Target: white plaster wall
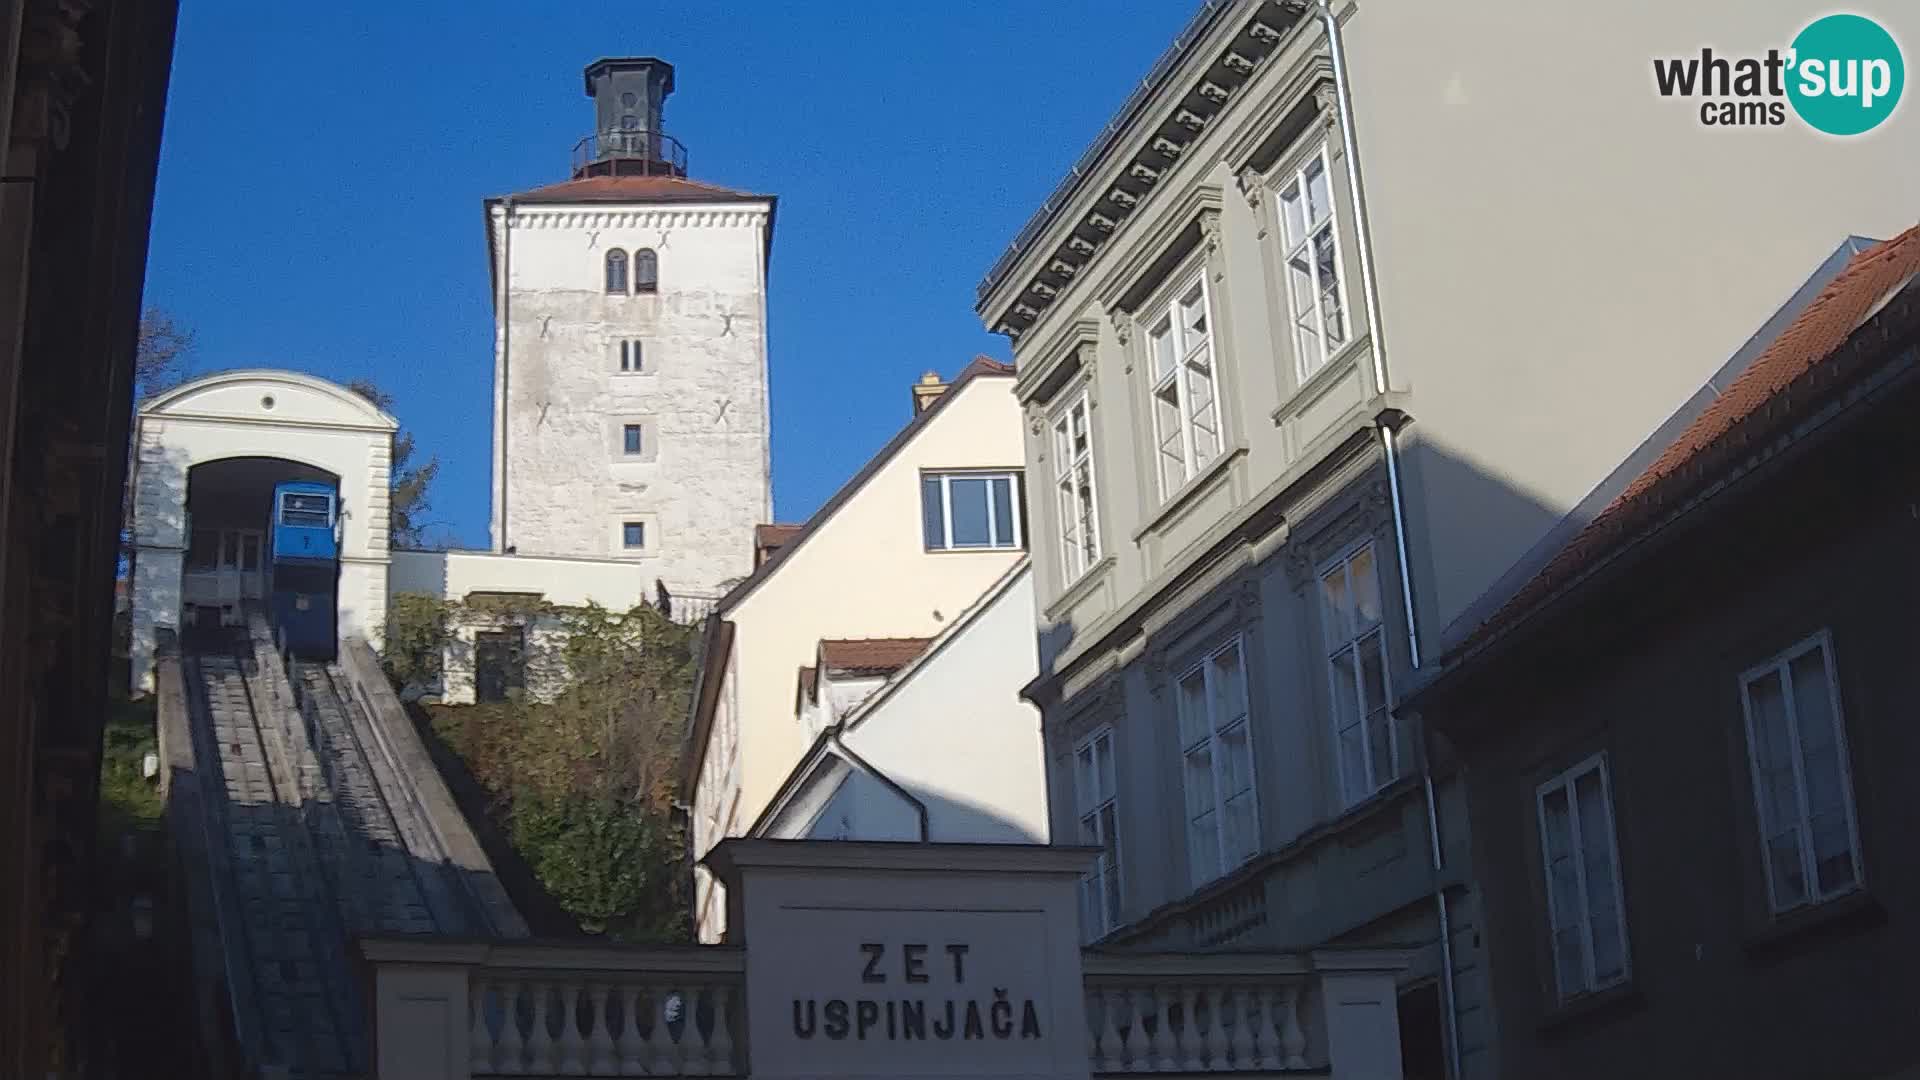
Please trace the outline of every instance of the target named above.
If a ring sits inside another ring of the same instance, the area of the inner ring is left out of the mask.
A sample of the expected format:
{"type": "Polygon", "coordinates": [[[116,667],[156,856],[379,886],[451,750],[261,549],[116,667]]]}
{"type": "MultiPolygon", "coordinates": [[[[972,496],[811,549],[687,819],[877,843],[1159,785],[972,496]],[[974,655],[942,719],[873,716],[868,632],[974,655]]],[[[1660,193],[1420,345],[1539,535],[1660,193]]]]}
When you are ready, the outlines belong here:
{"type": "Polygon", "coordinates": [[[821,638],[934,637],[1025,555],[1019,551],[926,552],[924,546],[919,477],[924,468],[1021,468],[1021,416],[1008,376],[986,375],[973,378],[886,464],[724,616],[734,622],[740,744],[746,748],[740,764],[738,821],[753,822],[806,749],[807,741],[794,715],[793,690],[797,668],[812,663],[821,638]]]}
{"type": "Polygon", "coordinates": [[[132,590],[132,672],[135,687],[151,692],[156,628],[180,624],[180,573],[187,542],[186,501],[190,470],[196,465],[237,457],[280,458],[324,469],[338,476],[343,520],[339,594],[340,634],[361,634],[378,643],[383,629],[387,592],[390,451],[396,421],[357,395],[325,380],[286,371],[246,370],[210,375],[163,394],[144,405],[136,419],[134,478],[134,578],[132,590]]]}
{"type": "Polygon", "coordinates": [[[768,204],[715,203],[662,206],[516,207],[510,241],[496,212],[496,275],[510,290],[496,305],[498,346],[506,353],[496,378],[496,474],[494,542],[526,554],[635,559],[678,592],[707,592],[752,570],[751,527],[771,519],[764,298],[768,204]],[[604,292],[604,256],[611,247],[657,251],[660,288],[652,295],[610,296],[604,292]],[[643,422],[658,445],[640,461],[619,460],[621,426],[643,422]],[[625,519],[646,522],[648,551],[635,557],[618,546],[618,528],[625,519]],[[625,337],[643,341],[644,371],[636,375],[619,371],[619,341],[625,337]]]}
{"type": "MultiPolygon", "coordinates": [[[[1018,693],[1037,673],[1033,574],[1024,568],[967,626],[941,643],[908,677],[889,687],[858,716],[843,738],[853,751],[928,805],[930,839],[936,842],[1045,843],[1050,835],[1040,713],[1018,693]]],[[[877,781],[856,771],[848,773],[824,809],[812,821],[794,820],[770,835],[799,838],[874,840],[919,840],[913,807],[877,781]]]]}

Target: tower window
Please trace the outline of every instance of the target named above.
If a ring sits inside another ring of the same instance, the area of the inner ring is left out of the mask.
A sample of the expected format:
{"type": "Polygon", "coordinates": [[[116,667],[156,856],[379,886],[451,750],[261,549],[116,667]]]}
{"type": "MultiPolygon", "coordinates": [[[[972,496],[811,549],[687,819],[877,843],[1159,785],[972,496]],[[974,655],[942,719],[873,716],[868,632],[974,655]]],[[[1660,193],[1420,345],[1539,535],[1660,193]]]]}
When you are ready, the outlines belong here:
{"type": "Polygon", "coordinates": [[[625,295],[628,290],[628,273],[627,256],[624,251],[616,248],[608,252],[605,258],[605,290],[608,294],[625,295]]]}
{"type": "Polygon", "coordinates": [[[638,339],[624,339],[619,342],[619,370],[624,373],[638,373],[645,370],[643,359],[643,342],[638,339]]]}
{"type": "Polygon", "coordinates": [[[638,455],[642,453],[642,427],[638,424],[625,424],[623,428],[623,453],[630,455],[638,455]]]}
{"type": "Polygon", "coordinates": [[[643,522],[635,521],[627,521],[622,524],[622,543],[624,548],[628,550],[639,550],[645,548],[645,530],[643,522]]]}
{"type": "Polygon", "coordinates": [[[658,262],[656,254],[652,249],[639,249],[634,255],[634,292],[639,293],[651,293],[657,290],[658,262]]]}

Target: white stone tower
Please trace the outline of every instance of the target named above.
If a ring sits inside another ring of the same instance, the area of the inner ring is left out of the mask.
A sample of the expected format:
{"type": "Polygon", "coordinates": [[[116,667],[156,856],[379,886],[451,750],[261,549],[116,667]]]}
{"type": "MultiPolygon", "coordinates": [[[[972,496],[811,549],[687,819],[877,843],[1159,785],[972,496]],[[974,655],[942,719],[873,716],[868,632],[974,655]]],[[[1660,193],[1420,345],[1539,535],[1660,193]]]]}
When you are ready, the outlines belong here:
{"type": "Polygon", "coordinates": [[[574,148],[571,180],[486,202],[496,328],[492,541],[495,551],[521,555],[637,559],[678,596],[712,595],[720,583],[751,572],[753,526],[771,520],[765,287],[775,199],[689,180],[684,147],[661,129],[662,104],[673,88],[673,68],[657,58],[601,59],[585,69],[586,93],[595,101],[596,129],[574,148]]]}

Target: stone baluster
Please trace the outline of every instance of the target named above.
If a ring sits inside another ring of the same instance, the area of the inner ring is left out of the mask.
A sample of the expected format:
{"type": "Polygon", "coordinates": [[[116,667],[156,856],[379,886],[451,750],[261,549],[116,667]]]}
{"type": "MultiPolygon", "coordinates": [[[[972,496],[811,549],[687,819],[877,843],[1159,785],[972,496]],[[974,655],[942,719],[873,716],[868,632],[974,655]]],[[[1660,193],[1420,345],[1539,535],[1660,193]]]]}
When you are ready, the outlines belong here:
{"type": "Polygon", "coordinates": [[[1256,1027],[1260,1010],[1259,1002],[1263,992],[1256,987],[1244,987],[1235,991],[1232,1017],[1234,1022],[1230,1035],[1230,1051],[1236,1070],[1246,1070],[1253,1066],[1257,1058],[1258,1033],[1256,1027]]]}
{"type": "Polygon", "coordinates": [[[1291,986],[1280,992],[1282,996],[1277,1003],[1279,1011],[1277,1027],[1279,1031],[1279,1044],[1282,1066],[1289,1068],[1306,1068],[1308,1063],[1306,1059],[1307,1039],[1300,1023],[1299,1011],[1301,987],[1291,986]]]}
{"type": "Polygon", "coordinates": [[[520,1027],[520,1014],[521,984],[514,980],[506,980],[497,984],[502,1010],[501,1033],[498,1041],[494,1065],[497,1072],[506,1075],[522,1075],[525,1071],[525,1048],[520,1027]]]}
{"type": "Polygon", "coordinates": [[[585,1043],[580,1033],[579,1014],[583,989],[578,983],[564,984],[559,987],[559,1012],[561,1027],[558,1045],[559,1057],[557,1070],[560,1074],[572,1076],[583,1074],[586,1070],[585,1043]]]}
{"type": "Polygon", "coordinates": [[[1200,1071],[1205,1067],[1202,1060],[1203,1040],[1199,1025],[1198,1005],[1202,995],[1196,993],[1190,986],[1179,991],[1182,1008],[1182,1047],[1185,1052],[1184,1066],[1189,1071],[1200,1071]]]}
{"type": "Polygon", "coordinates": [[[470,997],[469,1072],[473,1074],[485,1074],[494,1072],[494,1040],[488,1028],[487,1004],[491,986],[477,977],[470,979],[469,992],[470,997]]]}
{"type": "Polygon", "coordinates": [[[697,1076],[707,1075],[710,1070],[710,1041],[700,1030],[698,1020],[699,1004],[703,996],[703,990],[697,986],[681,988],[681,1002],[682,1032],[680,1041],[683,1048],[682,1058],[684,1075],[697,1076]]]}
{"type": "MultiPolygon", "coordinates": [[[[678,1072],[677,1049],[667,1019],[667,1007],[669,999],[669,990],[661,985],[655,984],[649,987],[650,1011],[653,1023],[648,1039],[649,1058],[652,1063],[650,1072],[663,1075],[674,1075],[678,1072]]],[[[681,1019],[686,1019],[684,1006],[681,1019]]]]}
{"type": "Polygon", "coordinates": [[[623,1029],[618,1042],[619,1075],[637,1075],[644,1074],[648,1060],[646,1056],[647,1044],[641,1034],[641,1009],[644,1001],[650,1005],[643,984],[634,983],[622,988],[620,992],[623,1009],[623,1029]]]}
{"type": "Polygon", "coordinates": [[[589,989],[591,1025],[589,1039],[589,1072],[593,1075],[619,1075],[619,1062],[611,1030],[611,1020],[608,1006],[610,987],[603,983],[595,983],[589,989]]]}
{"type": "Polygon", "coordinates": [[[734,1050],[730,1021],[731,989],[724,985],[716,985],[713,989],[713,1032],[710,1045],[713,1066],[711,1071],[716,1075],[733,1075],[736,1070],[733,1059],[734,1050]]]}
{"type": "Polygon", "coordinates": [[[1117,1022],[1117,1000],[1125,991],[1099,990],[1094,996],[1098,1004],[1098,1016],[1089,1015],[1093,1045],[1090,1057],[1094,1072],[1118,1071],[1123,1064],[1120,1052],[1120,1038],[1117,1022]]]}
{"type": "Polygon", "coordinates": [[[1229,1068],[1227,1052],[1227,1021],[1232,1003],[1235,999],[1233,988],[1222,986],[1210,990],[1202,989],[1201,994],[1207,1001],[1206,1055],[1208,1068],[1213,1071],[1221,1071],[1229,1068]]]}
{"type": "Polygon", "coordinates": [[[550,1075],[555,1072],[554,1063],[555,1044],[550,1030],[549,1009],[553,987],[545,982],[535,982],[531,987],[533,1006],[532,1027],[527,1041],[528,1059],[527,1073],[538,1075],[550,1075]]]}
{"type": "Polygon", "coordinates": [[[1131,991],[1121,990],[1116,993],[1129,1008],[1129,1025],[1122,1049],[1128,1070],[1136,1072],[1150,1070],[1152,1063],[1152,1050],[1145,1027],[1145,1022],[1151,1009],[1152,995],[1150,990],[1131,991]]]}
{"type": "Polygon", "coordinates": [[[1157,1057],[1158,1071],[1178,1071],[1182,1064],[1181,1058],[1180,1035],[1174,1024],[1174,1003],[1177,999],[1177,991],[1171,987],[1158,987],[1153,990],[1155,1002],[1154,1010],[1157,1022],[1155,1041],[1159,1051],[1157,1057]]]}

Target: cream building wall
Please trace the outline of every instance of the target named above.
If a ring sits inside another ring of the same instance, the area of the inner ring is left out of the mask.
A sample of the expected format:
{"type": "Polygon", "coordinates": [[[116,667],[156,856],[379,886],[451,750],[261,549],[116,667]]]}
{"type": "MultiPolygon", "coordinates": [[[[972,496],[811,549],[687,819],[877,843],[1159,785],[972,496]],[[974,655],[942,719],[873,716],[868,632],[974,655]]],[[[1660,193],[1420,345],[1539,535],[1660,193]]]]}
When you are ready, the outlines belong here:
{"type": "Polygon", "coordinates": [[[771,520],[764,289],[771,214],[769,199],[727,199],[716,193],[710,201],[537,202],[496,201],[490,204],[496,320],[494,547],[538,555],[636,559],[677,593],[706,593],[751,571],[752,545],[713,539],[750,536],[753,526],[771,520]],[[610,248],[656,251],[659,290],[651,295],[608,295],[603,261],[610,248]],[[635,554],[621,548],[620,529],[625,520],[645,523],[647,549],[635,554]],[[641,342],[642,371],[621,371],[621,340],[641,342]],[[622,428],[639,423],[645,449],[637,459],[623,454],[622,428]]]}
{"type": "MultiPolygon", "coordinates": [[[[794,711],[797,670],[811,663],[822,638],[934,637],[1024,556],[1021,550],[928,551],[924,544],[920,490],[923,469],[1021,469],[1021,415],[1007,373],[985,372],[958,380],[894,450],[811,520],[804,534],[719,606],[719,617],[732,624],[732,641],[724,669],[708,676],[722,679],[693,794],[696,858],[724,836],[740,834],[752,823],[807,749],[808,739],[794,711]]],[[[704,939],[716,940],[723,907],[704,869],[697,874],[696,911],[704,939]]]]}
{"type": "MultiPolygon", "coordinates": [[[[1703,127],[1697,99],[1663,98],[1655,91],[1653,58],[1766,55],[1827,9],[1798,0],[1699,0],[1598,5],[1366,0],[1351,7],[1344,32],[1393,383],[1413,396],[1410,459],[1426,551],[1418,578],[1433,583],[1423,624],[1436,633],[1712,375],[1849,234],[1889,239],[1920,220],[1920,108],[1912,87],[1892,118],[1868,135],[1841,139],[1816,133],[1792,116],[1779,127],[1703,127]]],[[[1846,9],[1876,19],[1920,57],[1920,13],[1911,4],[1866,0],[1846,9]]]]}
{"type": "MultiPolygon", "coordinates": [[[[1020,689],[1037,674],[1031,566],[1023,561],[994,586],[917,661],[891,678],[844,719],[844,743],[865,761],[927,805],[929,840],[945,843],[1047,843],[1050,830],[1039,711],[1020,697],[1020,689]]],[[[802,766],[789,782],[791,792],[757,835],[794,839],[920,840],[914,807],[878,781],[828,754],[802,766]]]]}

